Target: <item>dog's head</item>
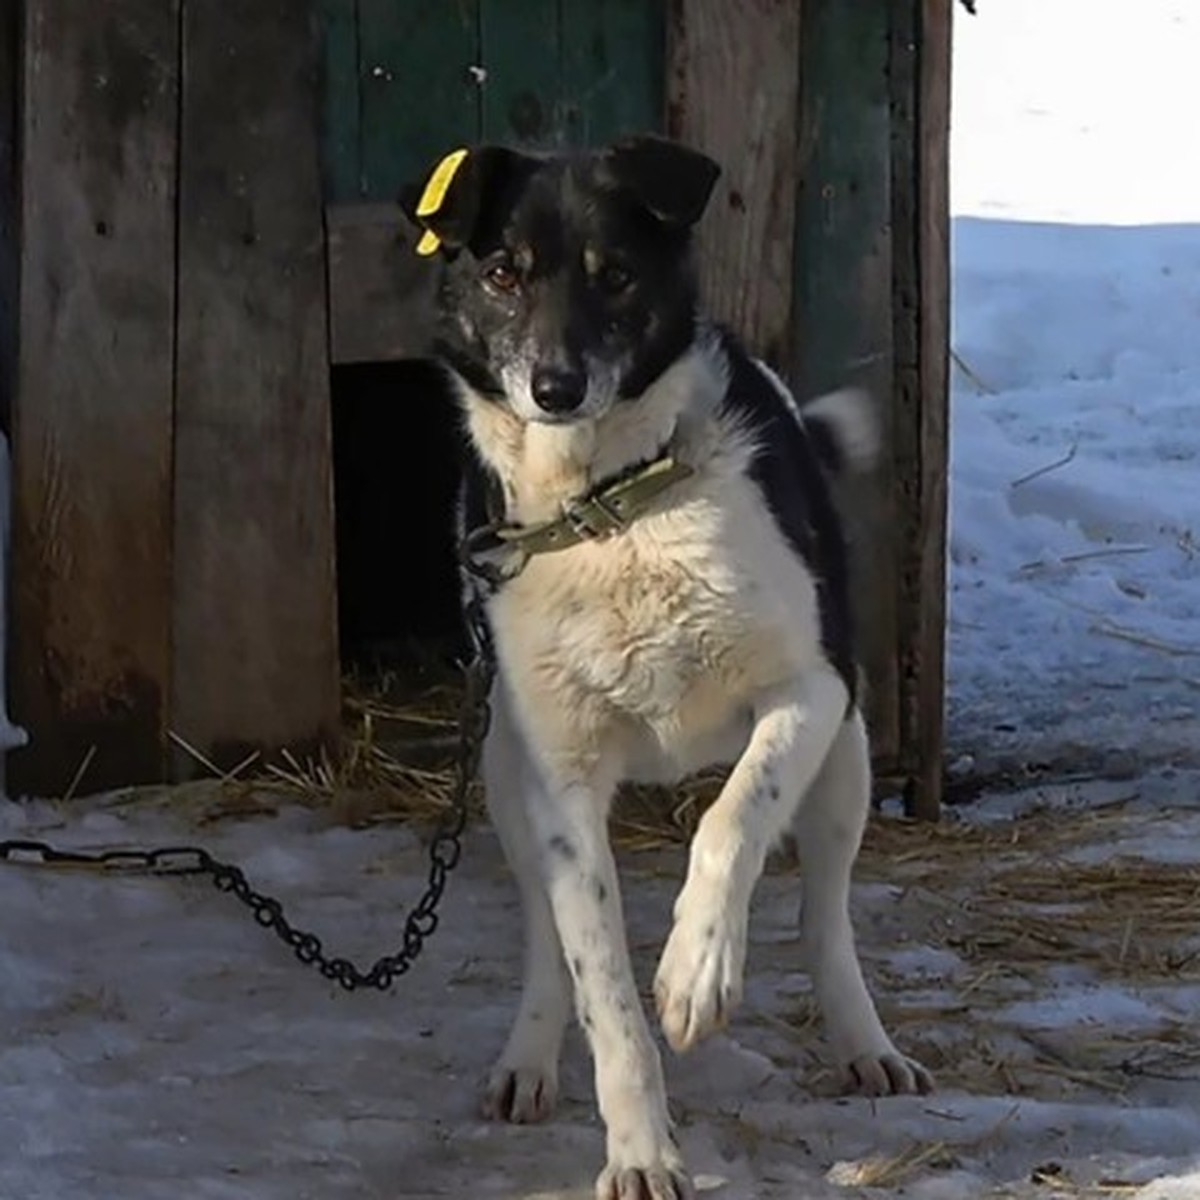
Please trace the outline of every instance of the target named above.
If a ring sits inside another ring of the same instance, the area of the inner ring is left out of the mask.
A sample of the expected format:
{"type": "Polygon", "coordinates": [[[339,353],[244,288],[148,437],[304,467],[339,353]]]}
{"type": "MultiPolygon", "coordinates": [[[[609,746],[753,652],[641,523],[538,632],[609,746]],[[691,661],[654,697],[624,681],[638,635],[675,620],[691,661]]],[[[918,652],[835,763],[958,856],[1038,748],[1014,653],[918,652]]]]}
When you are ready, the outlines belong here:
{"type": "Polygon", "coordinates": [[[602,150],[567,156],[536,156],[496,146],[484,146],[444,158],[425,183],[407,190],[401,202],[425,232],[420,251],[440,253],[445,260],[437,352],[477,392],[506,405],[523,421],[560,422],[597,418],[618,402],[638,397],[684,350],[694,337],[697,301],[690,232],[703,213],[720,169],[710,158],[675,142],[640,136],[602,150]]]}

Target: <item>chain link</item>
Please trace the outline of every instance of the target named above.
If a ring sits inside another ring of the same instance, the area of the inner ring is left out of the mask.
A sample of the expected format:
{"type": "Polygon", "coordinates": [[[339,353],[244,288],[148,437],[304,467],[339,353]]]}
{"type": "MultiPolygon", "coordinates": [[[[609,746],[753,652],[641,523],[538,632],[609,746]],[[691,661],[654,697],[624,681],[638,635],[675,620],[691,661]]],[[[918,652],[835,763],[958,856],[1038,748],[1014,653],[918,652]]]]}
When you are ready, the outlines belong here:
{"type": "Polygon", "coordinates": [[[385,991],[411,968],[439,921],[438,909],[449,875],[461,858],[461,838],[468,820],[471,789],[478,774],[483,745],[491,720],[490,695],[495,673],[494,648],[485,610],[486,580],[476,574],[470,555],[464,552],[464,564],[477,579],[469,589],[464,615],[472,653],[463,668],[464,688],[459,717],[459,734],[450,811],[430,843],[428,881],[425,891],[406,918],[399,951],[380,958],[365,971],[347,958],[328,956],[318,935],[296,928],[286,918],[280,901],[254,889],[240,868],[216,858],[203,848],[191,846],[169,846],[150,849],[121,849],[99,852],[67,851],[36,840],[0,840],[0,862],[51,867],[162,875],[207,875],[218,890],[232,895],[250,909],[257,924],[275,933],[292,950],[299,961],[314,968],[349,992],[367,987],[385,991]]]}

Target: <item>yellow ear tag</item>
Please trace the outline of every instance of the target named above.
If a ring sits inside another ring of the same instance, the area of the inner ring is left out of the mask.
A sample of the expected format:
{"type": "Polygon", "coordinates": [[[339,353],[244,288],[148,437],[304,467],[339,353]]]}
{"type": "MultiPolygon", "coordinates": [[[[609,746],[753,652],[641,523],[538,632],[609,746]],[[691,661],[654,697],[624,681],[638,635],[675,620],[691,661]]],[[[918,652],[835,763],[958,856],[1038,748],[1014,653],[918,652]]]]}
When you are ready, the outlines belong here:
{"type": "Polygon", "coordinates": [[[417,254],[423,256],[429,256],[436,252],[440,244],[440,238],[431,231],[426,230],[418,242],[415,249],[417,254]]]}
{"type": "MultiPolygon", "coordinates": [[[[467,149],[459,149],[446,155],[433,170],[426,184],[416,209],[416,216],[421,217],[432,215],[438,212],[444,202],[445,196],[455,175],[468,153],[467,149]]],[[[432,230],[426,230],[417,245],[416,253],[423,256],[432,255],[440,246],[440,238],[432,230]]]]}

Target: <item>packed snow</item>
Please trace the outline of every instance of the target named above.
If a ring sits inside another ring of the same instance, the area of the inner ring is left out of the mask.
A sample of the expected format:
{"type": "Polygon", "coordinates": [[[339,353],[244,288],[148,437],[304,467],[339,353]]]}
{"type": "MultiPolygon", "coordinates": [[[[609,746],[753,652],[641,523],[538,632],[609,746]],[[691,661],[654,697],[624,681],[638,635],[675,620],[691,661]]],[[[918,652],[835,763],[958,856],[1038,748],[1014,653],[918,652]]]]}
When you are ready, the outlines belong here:
{"type": "MultiPolygon", "coordinates": [[[[897,1195],[922,1200],[1125,1195],[1140,1200],[1200,1198],[1200,813],[1198,795],[1200,428],[1200,177],[1186,148],[1200,103],[1200,15],[1189,0],[979,0],[980,16],[957,19],[953,176],[955,281],[951,581],[950,732],[956,771],[975,775],[1053,765],[1060,781],[986,797],[933,832],[881,817],[869,832],[854,894],[855,918],[868,981],[900,1046],[936,1070],[940,1093],[874,1102],[840,1095],[823,1045],[797,946],[795,878],[781,861],[762,883],[752,926],[746,1000],[726,1034],[667,1064],[669,1088],[699,1195],[735,1200],[897,1195]]],[[[479,1086],[516,1006],[520,928],[515,895],[492,834],[474,826],[427,952],[393,995],[342,995],[203,880],[1,870],[0,1199],[5,1200],[270,1200],[473,1197],[507,1200],[588,1200],[604,1147],[580,1039],[568,1040],[559,1112],[545,1126],[505,1128],[478,1118],[479,1086]]],[[[0,834],[90,847],[197,840],[236,862],[334,950],[366,961],[395,945],[404,910],[425,883],[424,829],[388,823],[347,829],[325,812],[252,795],[229,807],[211,785],[151,797],[0,803],[0,834]]],[[[638,978],[649,984],[684,864],[678,847],[620,852],[638,978]]],[[[0,703],[0,749],[19,740],[0,703]]]]}
{"type": "MultiPolygon", "coordinates": [[[[443,924],[396,995],[344,994],[303,968],[233,900],[200,880],[87,875],[12,868],[0,878],[6,929],[0,972],[5,1028],[0,1063],[0,1196],[24,1200],[155,1200],[170,1195],[230,1200],[488,1197],[505,1200],[586,1200],[604,1152],[585,1051],[577,1035],[568,1040],[559,1112],[541,1127],[500,1127],[478,1117],[480,1085],[515,1008],[520,948],[513,889],[492,834],[477,826],[445,901],[443,924]]],[[[1001,819],[928,835],[883,819],[872,833],[861,866],[855,909],[864,961],[882,1012],[902,1047],[938,1070],[940,1093],[874,1102],[839,1095],[798,957],[795,878],[782,862],[762,883],[752,929],[746,1000],[727,1033],[666,1064],[675,1112],[700,1192],[728,1200],[789,1200],[862,1194],[866,1183],[919,1200],[1055,1195],[1030,1180],[1036,1169],[1083,1194],[1100,1179],[1141,1200],[1200,1195],[1200,1031],[1192,1027],[1200,975],[1153,968],[1174,944],[1152,928],[1126,933],[1126,912],[1101,912],[1063,942],[1086,949],[1088,961],[1045,963],[1043,924],[1027,947],[1020,927],[995,920],[1022,907],[1008,889],[1028,869],[1083,863],[1112,836],[1135,836],[1148,868],[1178,885],[1183,847],[1187,877],[1200,880],[1200,813],[1176,813],[1177,780],[1153,777],[1135,800],[1126,793],[1022,796],[1001,819]]],[[[423,882],[425,849],[417,830],[390,825],[355,830],[334,826],[325,813],[286,807],[274,815],[218,819],[218,806],[174,795],[155,804],[109,801],[8,805],[0,836],[39,836],[85,846],[195,838],[243,865],[260,887],[285,897],[293,920],[317,930],[331,950],[368,961],[396,943],[401,903],[411,903],[423,882]]],[[[684,865],[681,849],[621,852],[638,977],[648,986],[684,865]]]]}
{"type": "Polygon", "coordinates": [[[1140,0],[1136,6],[1102,0],[982,0],[977,19],[960,18],[956,26],[952,190],[953,322],[949,734],[959,770],[985,773],[1047,767],[1130,773],[1149,763],[1200,761],[1200,244],[1200,176],[1190,151],[1200,99],[1200,19],[1191,0],[1140,0]]]}

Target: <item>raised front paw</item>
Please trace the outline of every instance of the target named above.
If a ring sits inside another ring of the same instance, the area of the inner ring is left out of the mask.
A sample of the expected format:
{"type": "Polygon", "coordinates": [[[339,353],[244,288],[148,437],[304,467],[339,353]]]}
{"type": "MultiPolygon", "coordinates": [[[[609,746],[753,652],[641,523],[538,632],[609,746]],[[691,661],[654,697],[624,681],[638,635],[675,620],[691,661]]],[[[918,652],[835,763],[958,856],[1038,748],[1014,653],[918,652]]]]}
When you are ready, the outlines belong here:
{"type": "Polygon", "coordinates": [[[490,1074],[485,1091],[482,1109],[485,1118],[519,1124],[535,1123],[547,1119],[553,1112],[557,1097],[557,1074],[553,1067],[509,1064],[502,1058],[490,1074]]]}
{"type": "Polygon", "coordinates": [[[847,1090],[871,1097],[911,1094],[927,1095],[934,1090],[934,1077],[924,1066],[904,1056],[893,1048],[886,1052],[861,1054],[849,1061],[845,1068],[847,1090]]]}
{"type": "Polygon", "coordinates": [[[657,1008],[664,1034],[672,1049],[681,1053],[725,1026],[741,999],[746,947],[746,923],[736,906],[689,905],[684,901],[677,908],[678,914],[660,961],[654,986],[657,1008]]]}

